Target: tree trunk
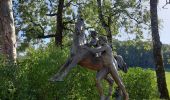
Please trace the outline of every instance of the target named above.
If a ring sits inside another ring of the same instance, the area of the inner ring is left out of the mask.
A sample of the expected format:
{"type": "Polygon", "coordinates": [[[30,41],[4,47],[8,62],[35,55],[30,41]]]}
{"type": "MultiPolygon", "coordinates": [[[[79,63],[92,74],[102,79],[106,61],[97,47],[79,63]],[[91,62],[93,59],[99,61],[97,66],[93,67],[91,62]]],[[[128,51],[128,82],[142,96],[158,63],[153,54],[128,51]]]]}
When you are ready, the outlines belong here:
{"type": "Polygon", "coordinates": [[[13,61],[15,61],[17,56],[16,49],[16,40],[15,29],[13,15],[12,4],[12,0],[0,0],[0,41],[1,51],[5,56],[8,60],[13,61]]]}
{"type": "Polygon", "coordinates": [[[151,26],[152,34],[153,48],[153,52],[155,64],[156,65],[155,67],[157,79],[157,82],[158,90],[160,94],[160,98],[163,99],[170,99],[169,96],[169,95],[166,82],[165,73],[163,62],[161,51],[162,43],[161,44],[158,28],[158,22],[157,7],[157,0],[150,0],[150,5],[151,21],[151,26]]]}
{"type": "MultiPolygon", "coordinates": [[[[104,28],[107,34],[107,38],[111,46],[112,46],[112,35],[111,31],[110,22],[106,23],[106,21],[104,19],[102,10],[101,1],[102,0],[97,0],[98,10],[98,16],[103,28],[104,28]]],[[[111,18],[111,16],[108,17],[111,18]]]]}
{"type": "Polygon", "coordinates": [[[56,16],[57,18],[57,26],[55,40],[55,44],[58,46],[62,46],[62,39],[63,27],[63,23],[62,16],[64,4],[64,0],[59,0],[58,11],[56,16]]]}

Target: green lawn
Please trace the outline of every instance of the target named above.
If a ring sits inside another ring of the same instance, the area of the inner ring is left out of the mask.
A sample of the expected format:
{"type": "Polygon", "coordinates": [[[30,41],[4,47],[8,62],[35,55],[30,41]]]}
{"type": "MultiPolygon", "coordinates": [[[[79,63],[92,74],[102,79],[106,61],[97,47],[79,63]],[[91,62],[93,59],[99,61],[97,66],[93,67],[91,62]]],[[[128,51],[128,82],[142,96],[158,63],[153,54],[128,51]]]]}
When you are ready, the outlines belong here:
{"type": "Polygon", "coordinates": [[[166,79],[169,92],[170,95],[170,71],[169,71],[167,72],[166,73],[166,79]]]}

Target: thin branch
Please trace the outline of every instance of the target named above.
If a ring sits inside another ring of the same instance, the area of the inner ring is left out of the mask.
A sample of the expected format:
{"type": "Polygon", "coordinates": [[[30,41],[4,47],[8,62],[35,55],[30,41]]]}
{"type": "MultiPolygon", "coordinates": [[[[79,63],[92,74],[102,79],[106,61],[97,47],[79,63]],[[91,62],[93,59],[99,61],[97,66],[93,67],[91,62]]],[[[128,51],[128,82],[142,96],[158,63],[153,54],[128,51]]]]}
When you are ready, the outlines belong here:
{"type": "Polygon", "coordinates": [[[120,14],[120,10],[111,10],[112,13],[111,16],[117,16],[115,15],[120,14]]]}
{"type": "Polygon", "coordinates": [[[116,19],[118,19],[119,18],[121,14],[120,13],[116,16],[113,17],[116,19]]]}
{"type": "Polygon", "coordinates": [[[45,14],[48,16],[57,16],[57,13],[52,13],[54,14],[49,13],[51,14],[45,14]]]}
{"type": "Polygon", "coordinates": [[[139,24],[143,23],[142,22],[137,20],[138,19],[133,18],[126,10],[122,10],[122,12],[124,12],[129,18],[134,20],[135,21],[139,24]]]}
{"type": "Polygon", "coordinates": [[[108,26],[105,21],[103,15],[101,3],[101,0],[97,0],[98,8],[98,13],[99,15],[98,16],[102,24],[102,25],[104,28],[108,26]]]}
{"type": "Polygon", "coordinates": [[[80,6],[82,5],[86,5],[88,3],[82,2],[77,2],[76,0],[76,4],[80,6]]]}
{"type": "Polygon", "coordinates": [[[41,38],[49,38],[57,36],[55,34],[51,34],[49,35],[40,35],[36,37],[40,39],[41,38]]]}
{"type": "Polygon", "coordinates": [[[75,23],[74,22],[73,20],[71,20],[63,22],[64,25],[66,25],[70,23],[71,24],[75,23]]]}
{"type": "Polygon", "coordinates": [[[40,38],[38,39],[43,38],[49,38],[57,36],[55,34],[45,35],[44,36],[45,31],[43,27],[41,26],[42,25],[35,22],[31,19],[30,23],[31,21],[33,24],[34,25],[40,27],[42,31],[42,32],[40,33],[44,35],[39,35],[35,38],[40,38]]]}
{"type": "Polygon", "coordinates": [[[51,0],[47,0],[50,2],[50,6],[53,7],[52,2],[51,0]]]}
{"type": "Polygon", "coordinates": [[[90,27],[85,27],[85,30],[94,29],[94,27],[92,26],[88,26],[90,27]]]}
{"type": "Polygon", "coordinates": [[[169,4],[170,4],[170,1],[166,0],[166,4],[161,8],[165,9],[169,9],[164,7],[169,4]]]}
{"type": "MultiPolygon", "coordinates": [[[[51,8],[53,8],[53,5],[51,0],[49,0],[51,8]]],[[[50,12],[51,15],[52,11],[52,9],[50,12]]]]}
{"type": "Polygon", "coordinates": [[[74,32],[72,29],[65,27],[64,28],[64,29],[69,31],[74,32]]]}
{"type": "Polygon", "coordinates": [[[84,2],[78,3],[77,0],[75,4],[71,2],[70,1],[70,5],[78,7],[82,5],[86,5],[88,3],[82,3],[84,2]]]}
{"type": "Polygon", "coordinates": [[[72,6],[74,6],[78,7],[78,5],[71,3],[72,6]]]}
{"type": "Polygon", "coordinates": [[[71,0],[66,4],[63,6],[66,7],[70,6],[73,0],[71,0]]]}
{"type": "Polygon", "coordinates": [[[34,23],[33,24],[33,25],[38,26],[41,28],[43,35],[45,32],[45,31],[43,27],[41,26],[42,25],[35,22],[31,19],[30,22],[34,23]]]}
{"type": "Polygon", "coordinates": [[[111,14],[107,17],[108,19],[108,26],[111,26],[112,21],[111,18],[112,17],[111,14]]]}

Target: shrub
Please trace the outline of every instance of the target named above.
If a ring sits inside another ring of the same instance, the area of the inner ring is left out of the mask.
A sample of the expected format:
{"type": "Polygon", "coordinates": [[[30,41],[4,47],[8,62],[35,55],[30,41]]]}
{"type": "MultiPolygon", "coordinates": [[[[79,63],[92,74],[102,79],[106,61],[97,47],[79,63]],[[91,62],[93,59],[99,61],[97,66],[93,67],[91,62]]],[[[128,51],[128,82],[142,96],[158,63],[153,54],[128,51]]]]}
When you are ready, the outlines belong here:
{"type": "Polygon", "coordinates": [[[122,78],[127,90],[129,94],[130,99],[135,99],[140,100],[147,99],[156,98],[158,97],[157,93],[158,94],[157,90],[156,83],[155,75],[153,71],[149,69],[135,68],[129,68],[128,73],[123,74],[122,72],[121,75],[122,73],[122,78]]]}
{"type": "Polygon", "coordinates": [[[8,63],[8,65],[6,62],[4,57],[2,56],[0,56],[0,99],[4,100],[8,99],[12,100],[14,98],[14,94],[16,91],[16,86],[15,88],[16,80],[16,72],[17,66],[13,64],[8,63]]]}
{"type": "Polygon", "coordinates": [[[95,99],[98,98],[95,86],[94,87],[94,82],[91,82],[95,76],[94,77],[94,72],[91,72],[86,69],[79,67],[74,68],[69,74],[66,78],[64,82],[55,82],[57,83],[49,82],[48,79],[58,72],[57,71],[61,66],[65,62],[68,55],[68,48],[64,48],[64,49],[57,48],[51,44],[51,45],[47,46],[49,47],[36,49],[30,48],[28,49],[27,54],[24,58],[19,60],[17,66],[1,64],[0,71],[0,83],[0,99],[4,100],[4,99],[25,100],[38,100],[36,99],[45,100],[52,100],[56,99],[63,100],[78,99],[85,100],[93,98],[95,99]]]}
{"type": "MultiPolygon", "coordinates": [[[[48,81],[48,79],[54,75],[60,67],[66,60],[68,55],[69,49],[67,48],[62,49],[58,48],[51,44],[47,46],[49,47],[36,49],[29,48],[27,52],[27,54],[24,59],[19,59],[18,64],[16,65],[8,65],[4,64],[2,59],[0,59],[0,73],[0,87],[0,99],[5,100],[3,99],[18,100],[54,100],[54,99],[61,100],[98,100],[99,98],[95,84],[94,77],[95,79],[95,72],[90,71],[81,67],[77,67],[72,70],[66,78],[64,82],[59,82],[53,83],[48,81]]],[[[125,73],[120,73],[125,84],[128,92],[131,99],[146,99],[155,98],[157,92],[156,89],[156,84],[154,77],[155,77],[153,71],[149,70],[144,70],[140,68],[130,68],[128,72],[129,73],[123,74],[125,73]]],[[[108,88],[106,85],[108,83],[104,83],[105,91],[107,87],[108,88]]]]}

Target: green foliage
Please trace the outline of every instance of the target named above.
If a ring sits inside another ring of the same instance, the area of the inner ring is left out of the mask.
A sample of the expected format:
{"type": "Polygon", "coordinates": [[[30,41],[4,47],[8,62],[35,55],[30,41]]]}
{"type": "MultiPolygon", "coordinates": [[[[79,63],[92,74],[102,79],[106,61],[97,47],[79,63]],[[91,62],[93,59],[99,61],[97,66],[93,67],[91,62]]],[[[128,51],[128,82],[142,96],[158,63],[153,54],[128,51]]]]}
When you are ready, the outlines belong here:
{"type": "MultiPolygon", "coordinates": [[[[13,3],[15,24],[16,32],[19,38],[19,47],[21,47],[17,50],[24,50],[28,47],[30,46],[30,42],[37,43],[39,43],[40,42],[36,39],[44,36],[51,35],[51,34],[55,35],[58,30],[56,30],[56,26],[57,24],[56,19],[56,15],[50,15],[52,14],[56,14],[57,12],[59,0],[35,0],[14,0],[13,3]]],[[[71,25],[75,22],[71,19],[73,19],[72,14],[74,10],[70,8],[72,7],[70,5],[69,3],[68,5],[69,1],[64,1],[64,5],[63,16],[62,15],[63,21],[63,25],[64,29],[62,35],[63,33],[63,38],[66,34],[70,33],[69,34],[71,33],[70,30],[73,30],[74,26],[73,28],[74,25],[71,25]]],[[[73,1],[72,2],[73,4],[73,1]]]]}
{"type": "Polygon", "coordinates": [[[68,55],[68,48],[64,49],[57,48],[53,45],[49,45],[49,46],[44,49],[45,48],[40,48],[36,50],[32,48],[29,48],[27,54],[24,58],[19,61],[17,65],[11,65],[9,66],[4,64],[3,66],[1,63],[0,70],[0,80],[4,80],[0,82],[0,99],[11,99],[11,98],[15,100],[35,100],[39,99],[44,100],[52,100],[56,99],[63,100],[78,99],[85,100],[89,99],[93,97],[93,98],[97,99],[97,94],[96,89],[94,85],[94,72],[91,72],[83,68],[77,67],[71,71],[71,72],[65,80],[64,82],[55,82],[57,83],[49,82],[48,79],[57,73],[58,68],[64,63],[68,55]]]}
{"type": "Polygon", "coordinates": [[[149,99],[158,98],[158,94],[156,85],[156,81],[154,71],[148,69],[136,68],[130,68],[128,71],[128,73],[122,75],[122,78],[127,90],[129,94],[130,99],[134,99],[138,100],[149,99]]]}
{"type": "Polygon", "coordinates": [[[12,100],[14,98],[14,94],[16,91],[15,84],[17,83],[16,81],[17,75],[16,77],[17,66],[12,64],[7,64],[4,57],[1,55],[0,56],[0,81],[1,79],[0,84],[0,99],[5,100],[5,99],[9,99],[12,100]]]}
{"type": "MultiPolygon", "coordinates": [[[[108,0],[104,0],[102,3],[102,12],[104,20],[108,25],[110,24],[111,31],[114,36],[120,32],[118,31],[124,29],[125,32],[131,34],[135,33],[136,37],[141,38],[139,39],[143,38],[143,28],[146,32],[146,30],[150,30],[149,29],[147,25],[150,23],[149,10],[145,4],[146,3],[149,1],[142,1],[138,2],[134,0],[126,0],[128,1],[120,0],[116,0],[112,1],[108,0]],[[110,21],[109,19],[110,17],[110,21]]],[[[106,31],[104,30],[100,21],[98,18],[98,12],[97,1],[93,0],[87,0],[82,10],[83,12],[83,17],[89,26],[90,26],[96,30],[99,34],[106,35],[106,31]]]]}
{"type": "MultiPolygon", "coordinates": [[[[37,49],[29,48],[27,52],[26,56],[19,60],[17,65],[6,65],[2,59],[0,59],[1,63],[0,64],[0,81],[0,95],[0,99],[5,100],[3,99],[20,100],[35,100],[39,99],[44,100],[55,100],[53,99],[62,100],[91,100],[92,98],[95,100],[99,99],[98,93],[96,88],[94,79],[95,77],[95,72],[86,69],[78,66],[73,69],[66,78],[64,82],[49,82],[48,79],[52,77],[62,65],[66,60],[69,51],[68,48],[57,48],[52,44],[50,44],[46,47],[41,47],[37,49]]],[[[127,74],[123,74],[125,73],[120,73],[122,77],[124,83],[127,89],[131,99],[146,99],[157,98],[155,75],[152,70],[147,70],[139,68],[130,68],[127,74]]],[[[104,84],[103,82],[105,93],[108,88],[108,84],[104,81],[104,84]]]]}
{"type": "MultiPolygon", "coordinates": [[[[57,11],[59,0],[37,0],[39,1],[31,0],[14,0],[13,3],[16,32],[19,38],[19,43],[20,43],[19,47],[21,47],[17,50],[25,50],[25,48],[30,46],[30,42],[33,43],[31,42],[37,43],[37,38],[40,37],[48,35],[55,34],[57,30],[56,29],[56,16],[48,16],[49,14],[53,14],[57,13],[57,11]]],[[[111,30],[111,33],[114,35],[118,34],[120,30],[125,29],[125,33],[126,32],[131,34],[136,33],[137,37],[141,38],[143,34],[143,29],[146,31],[148,28],[149,21],[150,19],[149,15],[149,11],[146,5],[146,0],[138,2],[134,0],[126,0],[128,1],[120,0],[116,0],[112,1],[108,0],[104,0],[102,3],[102,10],[105,22],[107,23],[111,30]]],[[[96,0],[85,0],[81,1],[73,0],[69,1],[65,0],[64,2],[63,19],[63,25],[64,29],[62,35],[63,37],[71,35],[74,31],[74,26],[76,19],[77,10],[80,5],[82,6],[82,15],[85,21],[87,27],[85,28],[90,28],[95,30],[100,34],[104,35],[108,35],[102,26],[98,16],[98,9],[96,0]]]]}

